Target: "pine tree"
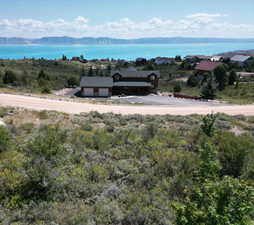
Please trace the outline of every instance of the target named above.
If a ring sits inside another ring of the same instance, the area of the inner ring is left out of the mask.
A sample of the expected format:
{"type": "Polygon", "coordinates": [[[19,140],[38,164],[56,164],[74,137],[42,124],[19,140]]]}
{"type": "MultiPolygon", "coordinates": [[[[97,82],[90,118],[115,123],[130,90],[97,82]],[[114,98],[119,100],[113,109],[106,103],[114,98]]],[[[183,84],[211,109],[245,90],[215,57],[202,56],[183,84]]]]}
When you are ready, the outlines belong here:
{"type": "Polygon", "coordinates": [[[204,117],[203,116],[201,127],[201,129],[205,135],[206,134],[209,137],[213,137],[215,133],[215,124],[217,116],[213,114],[209,114],[204,117]]]}
{"type": "Polygon", "coordinates": [[[49,76],[43,71],[45,70],[41,70],[38,75],[38,79],[41,80],[41,79],[44,80],[50,80],[49,76]]]}
{"type": "Polygon", "coordinates": [[[224,90],[228,83],[228,76],[226,70],[224,66],[221,66],[217,67],[214,71],[214,75],[216,80],[218,84],[218,88],[220,91],[224,90]]]}
{"type": "Polygon", "coordinates": [[[214,78],[213,74],[211,74],[206,84],[202,87],[201,92],[201,97],[205,99],[213,99],[211,100],[215,99],[216,96],[217,84],[214,78]]]}
{"type": "Polygon", "coordinates": [[[13,71],[9,70],[7,70],[4,75],[3,79],[3,83],[6,84],[12,84],[17,80],[16,75],[13,71]]]}
{"type": "Polygon", "coordinates": [[[90,67],[88,72],[88,76],[93,76],[94,75],[94,71],[93,71],[92,67],[90,67]]]}
{"type": "Polygon", "coordinates": [[[228,85],[234,85],[234,84],[237,80],[237,76],[236,72],[232,70],[229,75],[228,81],[228,85]]]}

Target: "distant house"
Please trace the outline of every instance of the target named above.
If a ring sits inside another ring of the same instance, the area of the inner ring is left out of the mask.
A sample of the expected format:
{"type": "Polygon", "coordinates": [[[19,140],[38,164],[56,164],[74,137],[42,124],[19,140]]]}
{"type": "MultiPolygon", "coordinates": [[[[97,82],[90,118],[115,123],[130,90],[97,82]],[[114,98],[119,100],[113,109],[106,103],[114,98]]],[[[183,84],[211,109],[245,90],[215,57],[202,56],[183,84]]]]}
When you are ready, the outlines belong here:
{"type": "Polygon", "coordinates": [[[137,58],[136,61],[136,66],[141,66],[146,64],[147,63],[147,59],[145,58],[137,58]]]}
{"type": "Polygon", "coordinates": [[[248,64],[248,62],[252,57],[250,56],[240,55],[236,55],[230,58],[231,62],[236,63],[240,66],[244,66],[244,65],[248,64]]]}
{"type": "Polygon", "coordinates": [[[240,80],[243,81],[254,81],[254,72],[237,72],[237,76],[238,75],[240,80]]]}
{"type": "Polygon", "coordinates": [[[218,62],[222,60],[223,58],[223,56],[212,56],[211,59],[212,62],[218,62]]]}
{"type": "Polygon", "coordinates": [[[175,63],[175,59],[174,58],[162,57],[156,57],[154,62],[156,65],[169,64],[175,63]]]}
{"type": "Polygon", "coordinates": [[[196,72],[200,74],[201,73],[208,72],[212,72],[219,66],[223,65],[223,63],[219,62],[205,61],[201,61],[200,63],[196,65],[195,70],[198,71],[196,72]]]}
{"type": "Polygon", "coordinates": [[[113,81],[112,77],[82,77],[80,84],[81,90],[81,96],[86,97],[108,97],[112,95],[113,81]]]}
{"type": "Polygon", "coordinates": [[[81,90],[81,96],[86,97],[109,97],[113,94],[145,94],[155,92],[157,91],[160,75],[160,71],[138,71],[132,67],[125,70],[121,70],[111,71],[111,77],[82,77],[80,84],[81,90]]]}
{"type": "Polygon", "coordinates": [[[130,68],[132,69],[123,70],[111,71],[111,76],[113,79],[114,84],[113,87],[113,92],[117,94],[123,94],[134,93],[139,94],[154,92],[157,90],[160,76],[160,72],[158,71],[138,71],[134,69],[136,68],[130,68]]]}
{"type": "Polygon", "coordinates": [[[211,58],[211,56],[199,55],[194,55],[192,56],[187,56],[183,59],[186,61],[192,63],[196,63],[204,60],[207,61],[211,61],[212,56],[211,58]]]}

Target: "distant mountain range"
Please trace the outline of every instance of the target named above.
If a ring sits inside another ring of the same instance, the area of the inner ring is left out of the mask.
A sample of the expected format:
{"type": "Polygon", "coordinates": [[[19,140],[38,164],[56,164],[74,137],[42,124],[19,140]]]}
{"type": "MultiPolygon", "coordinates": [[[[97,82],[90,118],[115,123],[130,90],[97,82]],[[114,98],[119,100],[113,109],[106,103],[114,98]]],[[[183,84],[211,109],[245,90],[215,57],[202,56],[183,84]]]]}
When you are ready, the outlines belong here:
{"type": "Polygon", "coordinates": [[[239,50],[230,52],[220,53],[216,55],[218,55],[230,58],[234,56],[235,55],[243,55],[250,56],[254,57],[254,49],[252,50],[239,50]]]}
{"type": "Polygon", "coordinates": [[[19,45],[36,44],[43,44],[47,45],[54,44],[64,44],[68,45],[81,44],[91,45],[96,44],[150,44],[178,44],[201,43],[243,43],[241,42],[250,43],[254,43],[254,38],[245,39],[237,38],[194,38],[182,37],[160,38],[161,37],[155,38],[149,38],[127,39],[122,39],[103,37],[95,38],[89,37],[77,38],[67,37],[45,37],[36,39],[22,38],[13,37],[13,38],[4,37],[0,37],[0,44],[4,45],[5,44],[15,44],[19,45]]]}

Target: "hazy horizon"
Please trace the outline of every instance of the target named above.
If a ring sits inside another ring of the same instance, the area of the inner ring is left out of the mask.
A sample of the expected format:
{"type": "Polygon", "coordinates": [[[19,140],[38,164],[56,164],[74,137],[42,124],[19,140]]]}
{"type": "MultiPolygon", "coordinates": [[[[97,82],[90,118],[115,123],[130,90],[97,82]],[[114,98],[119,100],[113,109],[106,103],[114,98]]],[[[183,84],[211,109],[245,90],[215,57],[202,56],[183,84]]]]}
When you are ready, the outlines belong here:
{"type": "Polygon", "coordinates": [[[61,35],[57,36],[42,36],[33,38],[31,37],[26,36],[22,37],[18,36],[0,36],[0,38],[13,38],[32,39],[51,38],[70,38],[77,39],[88,38],[92,38],[97,39],[102,38],[117,39],[126,40],[145,39],[154,39],[158,38],[165,39],[171,39],[175,38],[182,39],[223,39],[221,40],[226,39],[242,39],[242,40],[246,39],[246,40],[250,39],[254,39],[254,35],[253,37],[222,37],[206,36],[202,37],[186,36],[164,36],[166,37],[160,36],[154,36],[146,37],[142,36],[134,38],[121,38],[109,36],[83,36],[77,37],[65,35],[61,35]]]}

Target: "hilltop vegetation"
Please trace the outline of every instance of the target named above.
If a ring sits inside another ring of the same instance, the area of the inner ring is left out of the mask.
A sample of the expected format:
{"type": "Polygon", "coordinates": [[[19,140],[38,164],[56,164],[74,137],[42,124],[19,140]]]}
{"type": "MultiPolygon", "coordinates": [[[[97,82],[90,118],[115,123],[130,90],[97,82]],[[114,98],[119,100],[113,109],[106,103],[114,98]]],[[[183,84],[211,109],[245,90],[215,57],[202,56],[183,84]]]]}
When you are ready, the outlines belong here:
{"type": "Polygon", "coordinates": [[[98,74],[102,72],[106,74],[106,65],[102,63],[99,65],[95,63],[93,64],[86,64],[82,63],[77,60],[70,61],[66,60],[63,55],[64,60],[57,60],[35,59],[11,60],[0,60],[0,87],[7,87],[25,91],[28,92],[42,92],[44,89],[55,90],[76,85],[79,85],[79,80],[82,75],[90,75],[88,70],[91,70],[91,66],[96,67],[91,75],[98,74]],[[6,74],[11,75],[12,79],[10,80],[5,80],[6,74]]]}
{"type": "Polygon", "coordinates": [[[94,113],[78,115],[70,115],[44,111],[38,112],[0,108],[1,119],[6,123],[8,127],[0,127],[0,224],[21,225],[65,224],[71,225],[92,224],[103,225],[107,224],[118,225],[168,225],[173,224],[180,225],[188,224],[225,225],[229,224],[242,225],[251,224],[253,218],[254,200],[254,166],[253,162],[254,146],[254,118],[238,116],[232,117],[221,114],[204,117],[198,116],[143,116],[139,115],[127,116],[94,113]]]}

